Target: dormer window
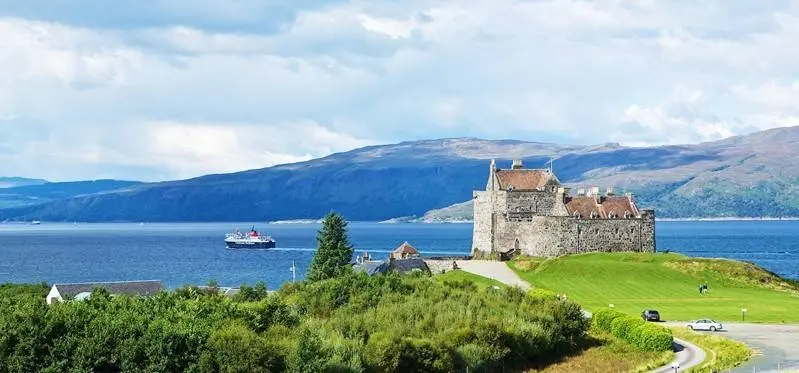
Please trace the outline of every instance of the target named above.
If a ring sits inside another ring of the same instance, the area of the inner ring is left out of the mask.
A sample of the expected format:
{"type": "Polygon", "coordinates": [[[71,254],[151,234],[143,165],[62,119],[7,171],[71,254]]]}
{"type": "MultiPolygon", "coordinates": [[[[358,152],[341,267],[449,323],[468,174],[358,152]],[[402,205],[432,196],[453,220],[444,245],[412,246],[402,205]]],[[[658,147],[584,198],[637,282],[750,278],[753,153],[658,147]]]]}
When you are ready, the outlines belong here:
{"type": "Polygon", "coordinates": [[[592,219],[596,219],[598,216],[597,212],[596,211],[592,211],[590,215],[591,220],[592,219]]]}
{"type": "Polygon", "coordinates": [[[611,211],[608,215],[609,218],[612,219],[616,219],[617,217],[617,213],[616,215],[615,211],[611,211]]]}
{"type": "Polygon", "coordinates": [[[624,216],[625,219],[629,219],[631,216],[631,212],[629,211],[625,211],[624,216]]]}
{"type": "Polygon", "coordinates": [[[577,211],[576,211],[573,213],[573,217],[576,219],[580,219],[581,217],[580,213],[577,211]]]}
{"type": "Polygon", "coordinates": [[[510,184],[507,186],[507,190],[509,191],[513,191],[514,189],[514,188],[512,184],[510,184]]]}

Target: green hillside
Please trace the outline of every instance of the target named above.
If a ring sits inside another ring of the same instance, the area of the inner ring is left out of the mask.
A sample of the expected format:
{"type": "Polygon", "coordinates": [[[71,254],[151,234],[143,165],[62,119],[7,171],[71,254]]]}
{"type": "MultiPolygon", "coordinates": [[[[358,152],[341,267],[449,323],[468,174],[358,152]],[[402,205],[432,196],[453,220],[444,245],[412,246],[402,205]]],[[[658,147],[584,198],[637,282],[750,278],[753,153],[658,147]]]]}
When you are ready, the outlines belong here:
{"type": "Polygon", "coordinates": [[[614,304],[615,309],[632,314],[639,314],[643,309],[652,308],[659,310],[664,320],[687,320],[699,318],[711,318],[722,321],[741,321],[741,309],[747,309],[746,322],[799,322],[799,286],[751,264],[722,259],[698,259],[676,254],[594,253],[546,260],[531,258],[518,258],[509,264],[522,278],[538,287],[558,291],[590,310],[614,304]],[[710,291],[701,295],[697,287],[704,283],[709,286],[710,291]]]}

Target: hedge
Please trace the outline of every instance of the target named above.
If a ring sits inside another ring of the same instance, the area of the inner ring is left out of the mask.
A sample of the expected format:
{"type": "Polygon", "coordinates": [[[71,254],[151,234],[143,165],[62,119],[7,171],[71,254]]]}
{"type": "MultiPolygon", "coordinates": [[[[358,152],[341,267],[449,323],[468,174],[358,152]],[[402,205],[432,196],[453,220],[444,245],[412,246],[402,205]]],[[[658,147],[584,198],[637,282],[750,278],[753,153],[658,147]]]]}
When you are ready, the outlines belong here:
{"type": "Polygon", "coordinates": [[[644,351],[664,351],[672,349],[673,341],[672,332],[668,329],[652,324],[636,317],[630,316],[620,312],[609,309],[600,309],[593,314],[593,323],[596,328],[610,333],[617,338],[627,341],[638,349],[644,351]]]}

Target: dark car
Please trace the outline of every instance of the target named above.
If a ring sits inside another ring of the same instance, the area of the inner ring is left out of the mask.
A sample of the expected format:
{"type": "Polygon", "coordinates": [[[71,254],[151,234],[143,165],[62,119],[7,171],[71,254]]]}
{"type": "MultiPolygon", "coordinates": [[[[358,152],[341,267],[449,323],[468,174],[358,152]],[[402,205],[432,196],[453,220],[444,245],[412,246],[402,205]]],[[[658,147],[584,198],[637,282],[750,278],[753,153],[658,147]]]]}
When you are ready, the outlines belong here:
{"type": "Polygon", "coordinates": [[[659,322],[660,320],[660,316],[658,311],[656,310],[644,310],[641,315],[644,320],[647,321],[652,321],[659,322]]]}

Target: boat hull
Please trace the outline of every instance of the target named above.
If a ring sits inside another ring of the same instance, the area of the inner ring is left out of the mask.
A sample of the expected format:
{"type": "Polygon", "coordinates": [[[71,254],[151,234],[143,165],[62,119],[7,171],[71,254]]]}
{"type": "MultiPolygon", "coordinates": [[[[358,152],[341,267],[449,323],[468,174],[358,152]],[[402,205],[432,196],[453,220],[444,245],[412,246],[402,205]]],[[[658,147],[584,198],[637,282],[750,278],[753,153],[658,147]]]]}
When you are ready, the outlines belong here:
{"type": "Polygon", "coordinates": [[[276,247],[276,242],[274,241],[250,242],[234,241],[226,241],[227,248],[236,249],[267,249],[276,247]]]}

